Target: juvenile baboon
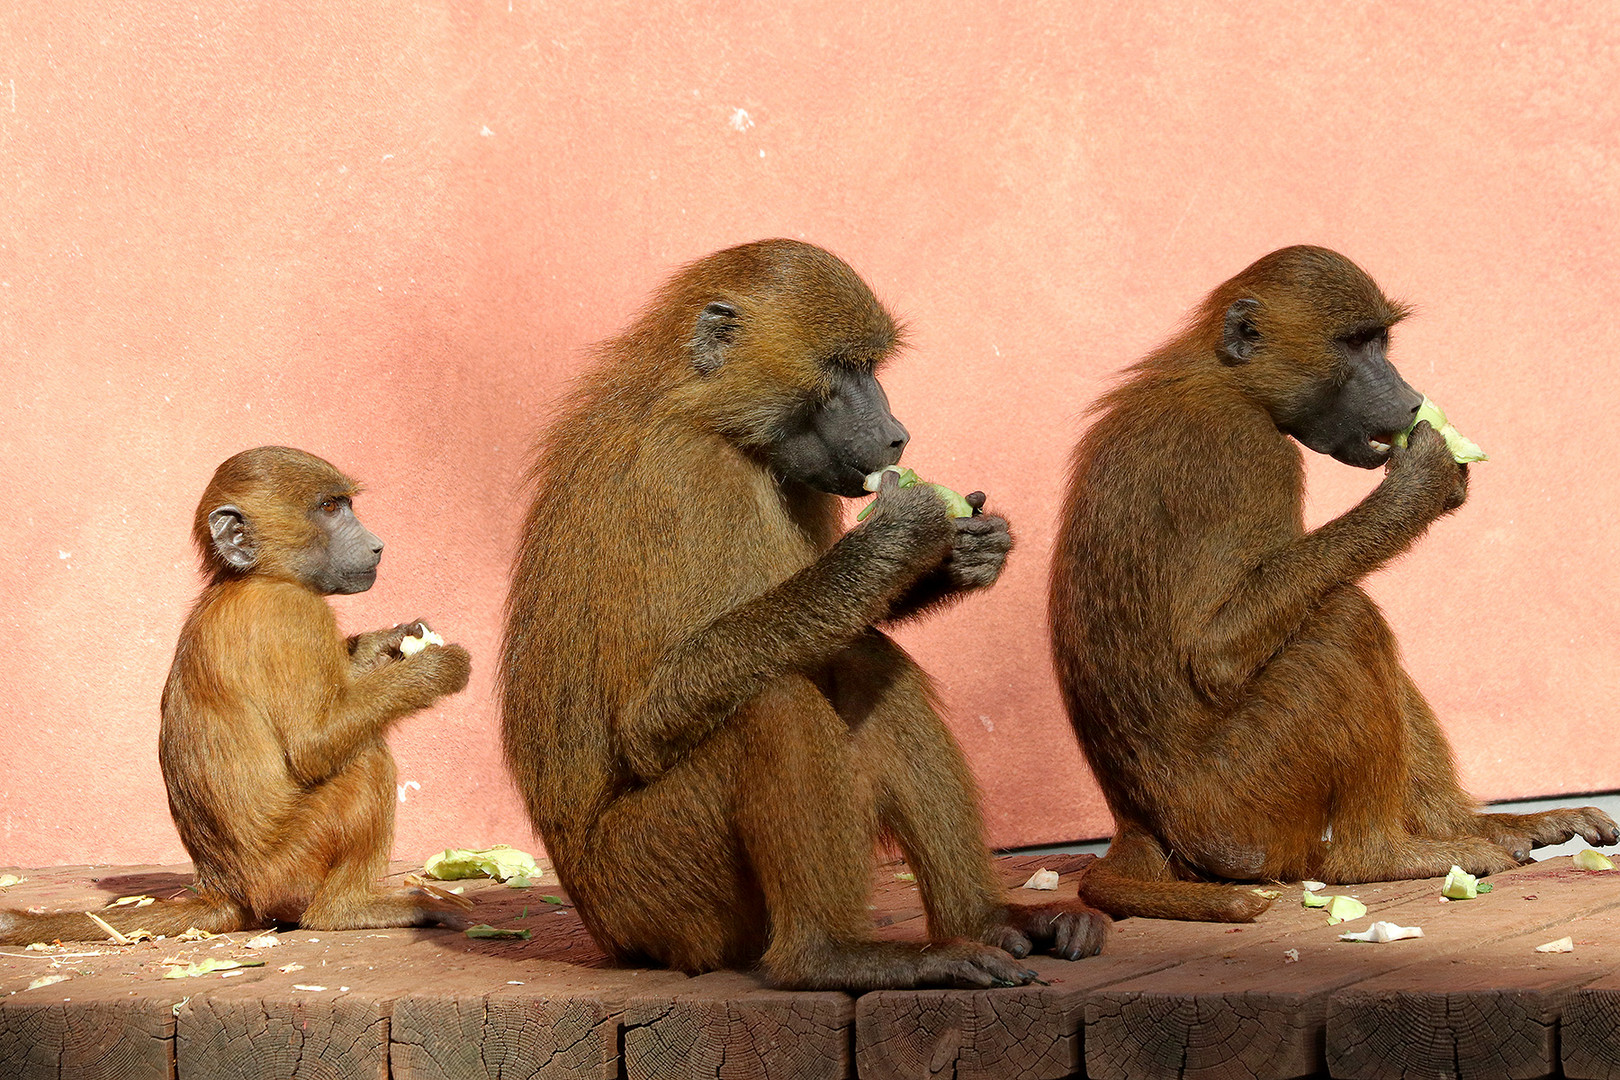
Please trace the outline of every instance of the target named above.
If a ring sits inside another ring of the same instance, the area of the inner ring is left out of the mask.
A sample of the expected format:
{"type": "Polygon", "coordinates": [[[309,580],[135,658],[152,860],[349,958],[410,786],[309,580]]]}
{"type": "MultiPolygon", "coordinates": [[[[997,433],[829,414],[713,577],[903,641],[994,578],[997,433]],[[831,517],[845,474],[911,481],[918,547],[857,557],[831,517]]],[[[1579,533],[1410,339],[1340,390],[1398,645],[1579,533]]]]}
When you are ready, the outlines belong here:
{"type": "MultiPolygon", "coordinates": [[[[373,585],[383,545],[352,512],[356,484],[319,457],[285,447],[262,447],[237,454],[219,466],[197,509],[192,530],[209,580],[183,626],[163,698],[159,753],[173,820],[196,868],[196,896],[147,906],[110,908],[96,913],[115,928],[173,935],[192,927],[218,933],[284,922],[328,930],[463,923],[457,908],[412,889],[381,890],[393,836],[395,768],[383,734],[393,722],[465,687],[471,669],[468,654],[458,645],[433,646],[409,658],[399,652],[400,641],[427,628],[419,622],[344,638],[325,595],[363,592],[373,585]]],[[[33,914],[0,911],[0,943],[99,938],[105,932],[82,913],[33,914]]]]}
{"type": "Polygon", "coordinates": [[[1033,974],[1014,960],[1038,942],[1071,959],[1098,951],[1108,920],[1079,902],[1010,906],[993,875],[971,774],[938,712],[927,676],[878,627],[995,581],[1012,542],[1004,519],[990,515],[952,519],[932,489],[883,483],[868,521],[843,534],[840,496],[861,496],[863,476],[898,460],[907,440],[874,374],[899,342],[895,323],[849,266],[812,245],[775,239],[718,252],[677,273],[624,334],[610,342],[547,436],[509,598],[501,677],[506,755],[563,883],[597,942],[620,960],[652,960],[687,971],[761,966],[774,986],[854,988],[1025,983],[1033,974]],[[914,867],[934,945],[874,942],[867,905],[875,840],[883,834],[897,842],[914,867]]]}
{"type": "Polygon", "coordinates": [[[1050,609],[1053,653],[1070,719],[1117,822],[1112,848],[1083,881],[1082,896],[1110,913],[1220,920],[1249,920],[1269,903],[1251,891],[1195,882],[1318,879],[1337,884],[1443,875],[1453,863],[1480,875],[1518,865],[1532,848],[1582,836],[1595,845],[1616,843],[1616,824],[1592,807],[1525,815],[1487,814],[1459,786],[1449,746],[1431,710],[1401,665],[1394,636],[1360,580],[1410,547],[1436,519],[1464,503],[1468,477],[1427,422],[1416,426],[1405,449],[1392,447],[1422,402],[1386,359],[1389,329],[1407,313],[1348,259],[1318,247],[1292,247],[1269,254],[1214,291],[1182,332],[1135,367],[1096,407],[1097,418],[1076,449],[1052,570],[1050,609]],[[1312,532],[1303,528],[1303,461],[1295,440],[1353,466],[1385,469],[1385,479],[1359,505],[1312,532]]]}

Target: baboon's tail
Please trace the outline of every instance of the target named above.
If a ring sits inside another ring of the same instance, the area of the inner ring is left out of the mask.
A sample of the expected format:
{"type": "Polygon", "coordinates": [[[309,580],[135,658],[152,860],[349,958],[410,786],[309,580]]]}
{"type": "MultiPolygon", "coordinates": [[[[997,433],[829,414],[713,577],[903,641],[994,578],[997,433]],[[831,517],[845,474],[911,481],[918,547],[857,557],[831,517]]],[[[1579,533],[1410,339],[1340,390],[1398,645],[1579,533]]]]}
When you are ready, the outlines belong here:
{"type": "Polygon", "coordinates": [[[1272,900],[1259,894],[1253,886],[1169,880],[1151,881],[1125,876],[1105,861],[1093,865],[1080,880],[1079,894],[1087,903],[1115,917],[1138,917],[1217,922],[1251,922],[1271,905],[1272,900]]]}
{"type": "Polygon", "coordinates": [[[102,940],[109,936],[105,928],[91,918],[91,913],[121,933],[144,930],[154,935],[175,936],[193,927],[212,933],[225,933],[254,927],[240,907],[229,900],[205,895],[169,901],[159,901],[142,907],[124,906],[99,909],[94,912],[60,912],[41,914],[12,909],[0,909],[0,945],[25,945],[38,942],[102,940]]]}

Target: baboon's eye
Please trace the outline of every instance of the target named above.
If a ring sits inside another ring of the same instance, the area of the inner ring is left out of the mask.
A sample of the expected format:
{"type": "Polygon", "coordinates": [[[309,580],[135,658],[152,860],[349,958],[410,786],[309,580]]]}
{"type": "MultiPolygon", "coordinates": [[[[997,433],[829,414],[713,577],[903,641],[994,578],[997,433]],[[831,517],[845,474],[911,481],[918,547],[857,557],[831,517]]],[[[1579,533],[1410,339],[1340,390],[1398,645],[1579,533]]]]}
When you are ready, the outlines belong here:
{"type": "Polygon", "coordinates": [[[1388,331],[1381,327],[1374,327],[1354,332],[1343,339],[1345,345],[1352,350],[1359,350],[1374,342],[1385,339],[1388,331]]]}

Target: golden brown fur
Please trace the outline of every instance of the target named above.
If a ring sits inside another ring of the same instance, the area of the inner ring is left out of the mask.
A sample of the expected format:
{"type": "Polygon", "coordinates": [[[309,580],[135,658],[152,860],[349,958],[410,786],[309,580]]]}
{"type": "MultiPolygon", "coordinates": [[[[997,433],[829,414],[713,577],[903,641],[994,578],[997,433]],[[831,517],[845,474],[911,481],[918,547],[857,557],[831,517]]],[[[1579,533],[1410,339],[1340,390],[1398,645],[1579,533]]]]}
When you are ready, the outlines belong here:
{"type": "MultiPolygon", "coordinates": [[[[1464,502],[1467,476],[1427,424],[1413,432],[1409,449],[1389,451],[1386,478],[1361,504],[1313,532],[1304,530],[1302,452],[1281,427],[1303,432],[1325,423],[1350,423],[1334,410],[1386,408],[1397,394],[1409,410],[1418,399],[1382,358],[1388,327],[1405,314],[1352,262],[1321,248],[1289,248],[1267,256],[1212,293],[1185,331],[1131,370],[1126,381],[1104,399],[1075,453],[1054,559],[1050,610],[1053,652],[1071,720],[1117,822],[1112,848],[1084,882],[1083,896],[1110,913],[1225,920],[1251,919],[1268,902],[1248,891],[1198,881],[1317,878],[1335,884],[1442,875],[1453,863],[1483,874],[1515,866],[1535,846],[1583,834],[1592,842],[1615,842],[1614,824],[1591,808],[1524,816],[1483,814],[1458,783],[1449,747],[1433,713],[1402,667],[1394,635],[1359,580],[1414,544],[1433,521],[1464,502]],[[1335,393],[1361,361],[1387,378],[1373,400],[1357,403],[1335,393]]],[[[1385,441],[1410,419],[1359,428],[1385,441]]]]}
{"type": "Polygon", "coordinates": [[[1030,974],[983,940],[1025,953],[1032,938],[1055,941],[1067,956],[1097,951],[1107,921],[1081,905],[1009,908],[993,875],[970,773],[938,710],[926,675],[876,626],[995,579],[1006,543],[984,573],[964,575],[968,545],[1006,537],[1004,521],[986,516],[958,532],[927,488],[885,492],[867,523],[843,535],[839,498],[774,474],[767,461],[787,415],[826,392],[840,369],[869,372],[895,348],[898,330],[866,286],[843,262],[810,245],[770,240],[714,254],[677,275],[623,336],[611,342],[546,439],[514,574],[501,672],[508,762],[561,878],[598,943],[622,961],[651,960],[691,972],[761,964],[776,986],[853,988],[1026,981],[1030,974]],[[874,841],[890,835],[911,859],[928,913],[933,949],[873,942],[867,904],[874,841]],[[716,335],[704,324],[733,314],[716,335]]]}
{"type": "MultiPolygon", "coordinates": [[[[116,928],[174,935],[190,927],[222,932],[286,921],[314,929],[405,926],[459,920],[453,910],[413,890],[379,890],[392,842],[396,773],[383,733],[395,721],[465,687],[470,659],[460,646],[431,647],[411,658],[399,656],[398,643],[420,623],[344,638],[318,583],[342,563],[342,544],[358,562],[342,592],[368,587],[382,546],[354,520],[348,506],[356,485],[325,461],[298,450],[267,446],[237,454],[220,466],[199,505],[193,529],[209,580],[186,620],[163,697],[159,754],[174,822],[196,868],[196,897],[139,908],[113,908],[97,913],[116,928]],[[233,551],[252,565],[234,565],[221,553],[233,551]],[[322,519],[353,524],[323,529],[322,519]],[[224,532],[235,525],[235,548],[224,532]]],[[[0,943],[102,937],[104,932],[81,913],[35,914],[0,912],[0,943]]]]}

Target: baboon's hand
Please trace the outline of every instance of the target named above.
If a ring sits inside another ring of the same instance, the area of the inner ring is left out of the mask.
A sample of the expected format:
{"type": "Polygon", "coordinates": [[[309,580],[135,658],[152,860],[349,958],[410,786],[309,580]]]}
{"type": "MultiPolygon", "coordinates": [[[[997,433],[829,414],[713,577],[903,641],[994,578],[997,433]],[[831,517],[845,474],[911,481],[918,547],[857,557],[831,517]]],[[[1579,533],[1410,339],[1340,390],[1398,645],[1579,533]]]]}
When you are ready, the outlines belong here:
{"type": "Polygon", "coordinates": [[[395,660],[403,657],[400,647],[406,637],[420,637],[431,632],[431,627],[423,620],[418,619],[399,624],[390,631],[389,646],[395,660]]]}
{"type": "Polygon", "coordinates": [[[1620,828],[1609,815],[1594,807],[1568,807],[1528,814],[1510,814],[1496,813],[1482,815],[1480,833],[1491,842],[1507,850],[1522,860],[1529,860],[1531,849],[1560,844],[1579,837],[1592,847],[1612,846],[1620,842],[1620,828]]]}
{"type": "Polygon", "coordinates": [[[872,513],[862,527],[867,530],[899,533],[910,554],[922,564],[918,569],[925,572],[949,556],[956,534],[955,522],[968,519],[952,519],[944,502],[929,485],[921,484],[901,489],[896,472],[884,472],[877,490],[872,513]]]}
{"type": "Polygon", "coordinates": [[[470,678],[471,665],[469,652],[455,643],[442,646],[431,646],[416,654],[401,661],[426,672],[429,683],[439,695],[454,694],[464,689],[470,678]]]}
{"type": "Polygon", "coordinates": [[[1112,918],[1079,900],[1067,900],[1034,905],[1013,904],[1008,906],[1001,918],[987,928],[982,938],[985,942],[1000,947],[1016,958],[1026,957],[1035,946],[1068,961],[1099,955],[1112,929],[1112,918]]]}
{"type": "Polygon", "coordinates": [[[399,647],[405,637],[420,634],[428,625],[424,622],[417,620],[392,627],[356,635],[348,639],[351,661],[358,674],[378,667],[401,658],[399,647]]]}
{"type": "Polygon", "coordinates": [[[1467,498],[1468,466],[1456,464],[1443,437],[1426,421],[1420,421],[1409,434],[1407,448],[1392,447],[1386,470],[1386,483],[1393,486],[1398,496],[1412,507],[1425,520],[1431,520],[1460,507],[1467,498]]]}
{"type": "Polygon", "coordinates": [[[973,492],[965,497],[975,512],[972,517],[951,519],[956,530],[951,549],[942,567],[955,588],[968,589],[988,586],[998,579],[1013,544],[1013,539],[1006,519],[997,515],[984,515],[979,512],[986,498],[982,492],[973,492]]]}

